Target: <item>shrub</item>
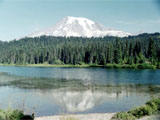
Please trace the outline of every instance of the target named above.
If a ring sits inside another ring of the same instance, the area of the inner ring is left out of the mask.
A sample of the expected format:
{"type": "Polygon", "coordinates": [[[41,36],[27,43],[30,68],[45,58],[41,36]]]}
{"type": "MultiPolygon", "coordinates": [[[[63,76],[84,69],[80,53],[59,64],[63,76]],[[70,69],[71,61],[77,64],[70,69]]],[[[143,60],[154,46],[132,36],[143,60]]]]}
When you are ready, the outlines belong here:
{"type": "Polygon", "coordinates": [[[126,112],[121,112],[117,113],[114,117],[113,115],[112,120],[118,120],[116,119],[121,120],[135,120],[137,118],[135,117],[131,114],[126,112]]]}
{"type": "Polygon", "coordinates": [[[125,69],[135,68],[133,69],[137,68],[137,65],[135,64],[130,64],[132,65],[126,64],[107,64],[103,67],[110,68],[127,68],[125,69]]]}
{"type": "Polygon", "coordinates": [[[2,110],[0,110],[0,120],[5,120],[6,119],[6,115],[4,111],[2,110]]]}
{"type": "Polygon", "coordinates": [[[146,102],[146,104],[144,106],[138,107],[127,112],[120,112],[113,116],[112,119],[113,120],[115,119],[118,120],[116,119],[121,120],[134,120],[138,118],[144,117],[145,116],[154,114],[158,112],[160,112],[160,98],[158,99],[154,99],[150,101],[146,102]]]}
{"type": "Polygon", "coordinates": [[[145,104],[151,107],[153,111],[154,112],[158,110],[158,107],[154,101],[149,101],[145,104]]]}
{"type": "Polygon", "coordinates": [[[143,69],[155,69],[157,67],[153,65],[151,65],[148,63],[142,63],[144,64],[140,64],[139,63],[138,68],[143,69]]]}
{"type": "Polygon", "coordinates": [[[81,65],[85,65],[85,63],[84,62],[80,62],[77,64],[81,65]]]}
{"type": "Polygon", "coordinates": [[[159,70],[160,68],[160,62],[158,62],[157,67],[159,70]]]}
{"type": "Polygon", "coordinates": [[[153,112],[152,108],[148,105],[144,106],[142,106],[134,109],[128,112],[129,113],[136,117],[136,118],[140,118],[144,116],[151,115],[152,115],[153,112]]]}
{"type": "Polygon", "coordinates": [[[59,64],[60,65],[64,63],[60,60],[58,59],[54,61],[54,64],[59,64]]]}
{"type": "Polygon", "coordinates": [[[114,64],[106,64],[105,67],[108,68],[113,68],[114,66],[114,64]]]}
{"type": "Polygon", "coordinates": [[[129,64],[125,64],[121,67],[124,68],[130,68],[128,69],[133,68],[135,68],[133,69],[137,68],[137,65],[135,64],[127,65],[129,64]]]}
{"type": "Polygon", "coordinates": [[[13,110],[9,109],[6,111],[0,110],[0,120],[19,120],[24,116],[22,112],[18,110],[13,110]]]}
{"type": "Polygon", "coordinates": [[[6,116],[7,120],[20,120],[21,118],[22,116],[23,118],[23,113],[21,111],[17,110],[10,110],[10,109],[6,111],[6,116]]]}
{"type": "Polygon", "coordinates": [[[145,104],[150,104],[150,102],[156,103],[154,104],[157,106],[157,110],[160,111],[160,99],[154,99],[150,101],[145,104]]]}

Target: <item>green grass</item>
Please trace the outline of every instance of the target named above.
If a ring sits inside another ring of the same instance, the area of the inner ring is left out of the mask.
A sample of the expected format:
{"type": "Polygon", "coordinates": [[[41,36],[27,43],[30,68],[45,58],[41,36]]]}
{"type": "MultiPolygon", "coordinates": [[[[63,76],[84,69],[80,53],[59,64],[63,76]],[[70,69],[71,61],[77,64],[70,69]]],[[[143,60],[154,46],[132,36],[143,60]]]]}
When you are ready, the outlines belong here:
{"type": "Polygon", "coordinates": [[[158,99],[154,99],[150,101],[149,101],[143,106],[138,107],[131,110],[127,112],[120,112],[113,116],[112,119],[113,120],[118,120],[116,119],[121,120],[135,120],[143,117],[146,116],[152,115],[160,112],[160,98],[158,99]]]}
{"type": "Polygon", "coordinates": [[[155,68],[160,69],[160,67],[158,66],[152,65],[148,63],[138,64],[131,64],[133,65],[125,64],[107,64],[103,65],[93,64],[89,64],[81,63],[83,64],[78,64],[74,65],[70,64],[0,64],[0,65],[5,66],[14,66],[29,67],[76,67],[80,68],[89,67],[97,67],[112,68],[127,69],[157,69],[155,68]]]}
{"type": "Polygon", "coordinates": [[[108,64],[104,65],[104,67],[109,68],[118,68],[131,69],[154,69],[159,68],[154,65],[152,65],[148,63],[144,63],[142,64],[131,64],[133,65],[125,64],[108,64]]]}
{"type": "Polygon", "coordinates": [[[82,65],[78,65],[77,63],[77,65],[65,64],[0,64],[0,65],[5,66],[14,66],[27,67],[90,67],[90,65],[86,64],[82,65]]]}
{"type": "Polygon", "coordinates": [[[26,67],[76,67],[80,68],[83,67],[81,68],[88,67],[104,67],[102,65],[92,64],[78,64],[74,65],[70,64],[0,64],[2,66],[13,66],[26,67]]]}
{"type": "Polygon", "coordinates": [[[156,69],[156,66],[154,65],[152,65],[148,63],[143,63],[145,64],[140,64],[139,63],[138,68],[143,69],[156,69]]]}
{"type": "Polygon", "coordinates": [[[104,66],[104,67],[109,68],[119,68],[132,69],[130,68],[134,69],[139,68],[136,66],[139,66],[135,64],[131,65],[127,64],[107,64],[105,65],[104,66]]]}

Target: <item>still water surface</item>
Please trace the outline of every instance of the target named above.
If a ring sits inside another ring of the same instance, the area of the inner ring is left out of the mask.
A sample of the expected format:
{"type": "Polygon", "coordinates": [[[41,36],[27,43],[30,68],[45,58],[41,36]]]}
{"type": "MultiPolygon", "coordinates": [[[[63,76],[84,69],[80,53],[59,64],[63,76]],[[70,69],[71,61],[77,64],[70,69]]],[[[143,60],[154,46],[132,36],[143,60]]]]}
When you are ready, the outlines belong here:
{"type": "Polygon", "coordinates": [[[160,97],[160,70],[142,70],[120,69],[92,68],[53,68],[31,67],[18,67],[4,66],[0,66],[0,107],[5,108],[9,107],[23,109],[27,113],[35,112],[37,116],[52,115],[58,114],[62,114],[93,113],[97,113],[116,112],[129,110],[133,107],[144,104],[148,100],[155,97],[160,97]]]}

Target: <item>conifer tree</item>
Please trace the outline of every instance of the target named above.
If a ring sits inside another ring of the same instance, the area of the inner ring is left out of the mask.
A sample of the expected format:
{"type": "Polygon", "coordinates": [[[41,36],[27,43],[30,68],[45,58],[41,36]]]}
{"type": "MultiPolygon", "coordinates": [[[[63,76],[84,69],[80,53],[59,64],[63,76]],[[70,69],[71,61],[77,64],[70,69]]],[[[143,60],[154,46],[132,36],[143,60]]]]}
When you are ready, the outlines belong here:
{"type": "Polygon", "coordinates": [[[122,52],[121,43],[119,39],[116,40],[115,51],[114,55],[115,61],[115,63],[118,64],[122,63],[122,52]]]}
{"type": "Polygon", "coordinates": [[[153,39],[151,38],[149,38],[149,40],[148,53],[149,61],[154,64],[155,64],[156,58],[156,47],[153,39]]]}

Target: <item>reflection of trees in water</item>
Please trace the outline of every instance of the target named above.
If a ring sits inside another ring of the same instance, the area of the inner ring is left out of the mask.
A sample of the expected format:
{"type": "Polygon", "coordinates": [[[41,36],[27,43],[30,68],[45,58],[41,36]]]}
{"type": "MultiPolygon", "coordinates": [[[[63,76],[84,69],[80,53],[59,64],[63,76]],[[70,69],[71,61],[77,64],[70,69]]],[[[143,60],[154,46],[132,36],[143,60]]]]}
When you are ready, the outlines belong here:
{"type": "Polygon", "coordinates": [[[78,79],[69,79],[71,80],[66,79],[62,79],[46,78],[38,78],[20,77],[12,75],[8,75],[7,73],[0,73],[0,84],[1,86],[6,85],[12,86],[25,89],[36,89],[42,91],[40,92],[44,92],[53,89],[64,89],[67,91],[78,91],[91,90],[92,92],[96,91],[108,93],[116,93],[117,97],[122,93],[124,92],[127,94],[125,95],[130,95],[133,93],[145,93],[149,94],[154,97],[154,95],[160,92],[160,87],[159,85],[155,85],[129,84],[122,84],[113,83],[109,84],[99,83],[98,84],[93,81],[90,80],[90,81],[78,79]]]}
{"type": "Polygon", "coordinates": [[[7,73],[0,73],[0,84],[3,85],[8,85],[15,86],[19,88],[32,89],[38,89],[44,91],[42,90],[52,89],[56,89],[65,88],[66,90],[81,91],[91,89],[89,90],[96,91],[103,91],[109,93],[117,93],[117,97],[122,91],[126,91],[126,93],[130,93],[134,92],[141,93],[146,92],[152,94],[158,93],[160,90],[160,86],[158,85],[151,85],[133,84],[119,84],[115,83],[107,84],[102,83],[97,84],[92,81],[73,79],[69,80],[67,79],[63,79],[45,78],[33,78],[21,77],[5,74],[7,73]]]}

